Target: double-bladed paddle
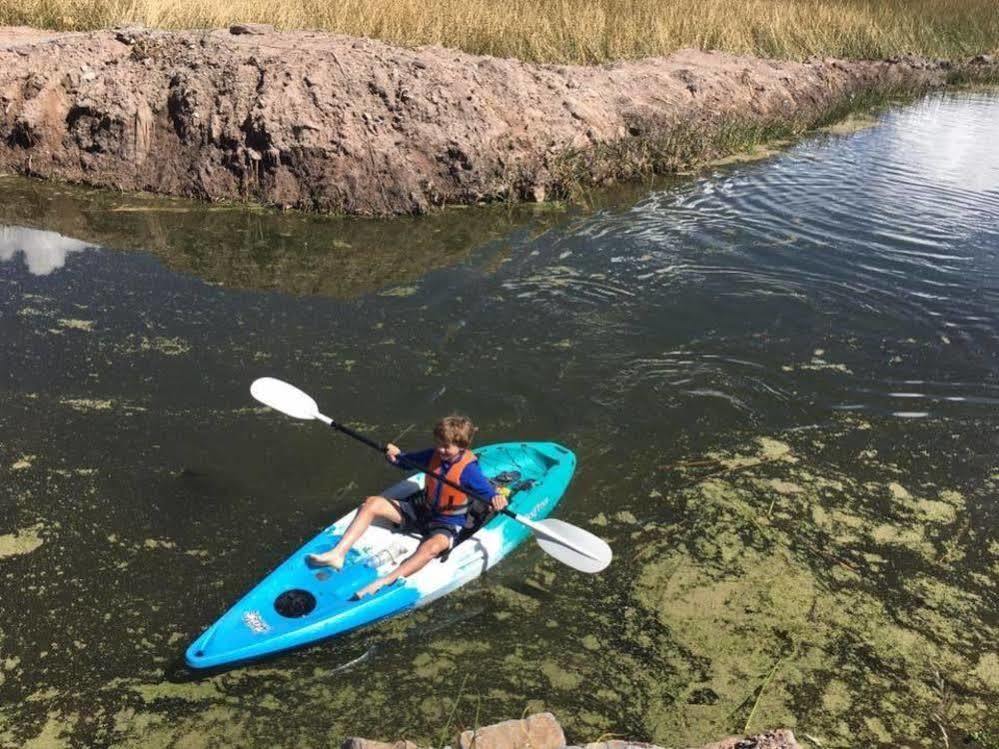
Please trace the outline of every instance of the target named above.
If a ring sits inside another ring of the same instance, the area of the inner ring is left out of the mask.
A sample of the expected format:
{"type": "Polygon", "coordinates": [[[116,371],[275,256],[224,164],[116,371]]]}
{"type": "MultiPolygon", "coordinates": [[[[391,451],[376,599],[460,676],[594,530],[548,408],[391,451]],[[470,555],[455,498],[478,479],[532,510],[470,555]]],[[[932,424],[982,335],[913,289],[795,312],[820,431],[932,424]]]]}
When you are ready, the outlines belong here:
{"type": "MultiPolygon", "coordinates": [[[[535,521],[504,508],[502,513],[529,528],[542,550],[568,566],[586,573],[596,573],[607,567],[612,558],[612,552],[608,544],[593,534],[566,522],[555,519],[535,521]]],[[[307,420],[316,419],[384,454],[386,446],[378,444],[367,437],[335,421],[319,411],[316,401],[307,394],[289,383],[274,378],[266,377],[255,380],[251,386],[251,393],[255,399],[276,410],[295,418],[307,420]]],[[[404,459],[397,459],[400,465],[434,477],[443,483],[465,492],[475,499],[489,503],[491,498],[476,495],[440,475],[429,471],[404,459]]]]}

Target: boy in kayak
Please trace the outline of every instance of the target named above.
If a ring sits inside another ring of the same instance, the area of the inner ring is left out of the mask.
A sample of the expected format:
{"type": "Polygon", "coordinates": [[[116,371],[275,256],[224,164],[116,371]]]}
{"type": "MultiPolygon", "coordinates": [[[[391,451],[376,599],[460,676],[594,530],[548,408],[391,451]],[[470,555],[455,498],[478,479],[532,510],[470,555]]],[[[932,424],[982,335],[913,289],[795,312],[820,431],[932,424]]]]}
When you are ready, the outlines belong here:
{"type": "Polygon", "coordinates": [[[339,570],[343,567],[347,552],[374,520],[380,518],[390,521],[404,531],[418,530],[424,537],[414,553],[390,573],[376,580],[355,594],[357,599],[376,593],[381,588],[418,571],[438,555],[452,547],[455,539],[464,526],[471,500],[467,493],[491,497],[492,508],[498,512],[507,505],[507,497],[496,491],[483,474],[475,456],[469,448],[475,429],[468,417],[453,415],[439,421],[433,431],[435,447],[413,453],[404,453],[392,443],[386,446],[386,459],[397,465],[404,461],[446,478],[467,491],[460,491],[427,474],[424,491],[403,501],[379,496],[370,496],[362,503],[344,535],[333,549],[325,553],[308,555],[307,562],[313,566],[329,566],[339,570]]]}

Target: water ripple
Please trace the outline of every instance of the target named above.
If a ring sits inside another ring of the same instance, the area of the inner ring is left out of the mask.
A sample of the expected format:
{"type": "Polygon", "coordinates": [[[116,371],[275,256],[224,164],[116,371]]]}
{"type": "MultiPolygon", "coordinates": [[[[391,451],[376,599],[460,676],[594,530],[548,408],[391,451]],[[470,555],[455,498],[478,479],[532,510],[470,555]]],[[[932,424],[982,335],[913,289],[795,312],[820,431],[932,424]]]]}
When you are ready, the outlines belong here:
{"type": "Polygon", "coordinates": [[[622,213],[606,211],[580,219],[552,245],[538,252],[503,283],[504,292],[537,303],[554,315],[583,304],[592,310],[580,339],[596,339],[609,333],[600,320],[619,326],[624,310],[632,319],[633,338],[616,327],[611,348],[632,348],[610,381],[618,391],[669,386],[690,398],[721,401],[743,412],[764,401],[777,405],[795,388],[834,408],[865,408],[903,418],[924,418],[950,408],[995,405],[983,383],[992,378],[999,337],[999,153],[989,146],[999,135],[999,97],[985,94],[943,95],[885,114],[879,126],[846,136],[817,137],[765,162],[734,167],[649,195],[622,213]],[[950,393],[892,388],[884,383],[900,372],[923,374],[928,370],[945,386],[949,377],[969,384],[950,393]],[[830,344],[843,344],[850,364],[827,366],[789,350],[830,344]],[[680,349],[655,345],[669,341],[684,344],[694,337],[711,344],[680,349]],[[904,399],[923,406],[917,409],[896,409],[904,399]],[[766,371],[757,377],[746,376],[746,368],[766,371]],[[767,341],[762,350],[749,340],[767,341]]]}

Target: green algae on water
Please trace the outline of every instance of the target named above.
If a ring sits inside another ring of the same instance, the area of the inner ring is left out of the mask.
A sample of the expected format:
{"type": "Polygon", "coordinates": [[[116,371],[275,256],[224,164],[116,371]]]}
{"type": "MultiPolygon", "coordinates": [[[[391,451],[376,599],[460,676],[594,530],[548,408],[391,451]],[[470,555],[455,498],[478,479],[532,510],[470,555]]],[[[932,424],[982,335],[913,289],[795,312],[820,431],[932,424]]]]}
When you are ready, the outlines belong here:
{"type": "MultiPolygon", "coordinates": [[[[686,510],[682,525],[664,534],[661,543],[647,536],[641,571],[634,584],[634,599],[661,621],[678,651],[672,662],[679,693],[648,710],[648,730],[654,741],[693,744],[748,728],[787,725],[833,746],[884,743],[931,746],[941,730],[931,716],[970,730],[987,718],[989,704],[997,698],[994,680],[999,659],[980,654],[999,638],[987,597],[973,591],[976,577],[964,576],[964,585],[955,585],[948,548],[961,542],[952,529],[967,504],[962,494],[951,488],[927,494],[890,479],[864,481],[810,455],[863,428],[859,423],[812,443],[758,438],[753,446],[710,453],[722,470],[680,490],[673,500],[686,510]],[[909,571],[901,577],[886,574],[901,565],[909,571]],[[882,503],[886,493],[893,503],[887,515],[882,503]],[[874,579],[882,589],[876,597],[869,590],[874,579]]],[[[899,469],[870,457],[871,475],[893,476],[899,469]]]]}
{"type": "Polygon", "coordinates": [[[61,327],[69,329],[87,332],[92,332],[95,322],[90,320],[61,318],[57,321],[61,327]]]}
{"type": "Polygon", "coordinates": [[[11,470],[15,471],[24,470],[30,468],[37,456],[35,455],[22,455],[21,458],[11,465],[11,470]]]}
{"type": "Polygon", "coordinates": [[[67,398],[66,398],[62,398],[60,403],[80,412],[99,411],[110,410],[114,405],[112,400],[106,399],[67,398]]]}
{"type": "Polygon", "coordinates": [[[43,526],[39,524],[34,526],[20,530],[10,534],[0,535],[0,559],[28,554],[39,548],[45,541],[39,534],[43,526]]]}

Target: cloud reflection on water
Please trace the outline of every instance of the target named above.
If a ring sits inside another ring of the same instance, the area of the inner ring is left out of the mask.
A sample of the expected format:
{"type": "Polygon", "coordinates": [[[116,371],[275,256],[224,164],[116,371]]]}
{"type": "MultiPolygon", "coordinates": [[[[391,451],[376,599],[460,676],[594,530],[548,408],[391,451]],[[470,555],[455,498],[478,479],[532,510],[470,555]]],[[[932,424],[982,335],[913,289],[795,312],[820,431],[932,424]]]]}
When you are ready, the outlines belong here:
{"type": "Polygon", "coordinates": [[[93,248],[91,244],[50,231],[37,230],[25,227],[0,225],[0,262],[12,261],[18,254],[23,254],[28,271],[33,275],[47,275],[64,266],[69,254],[93,248]]]}

